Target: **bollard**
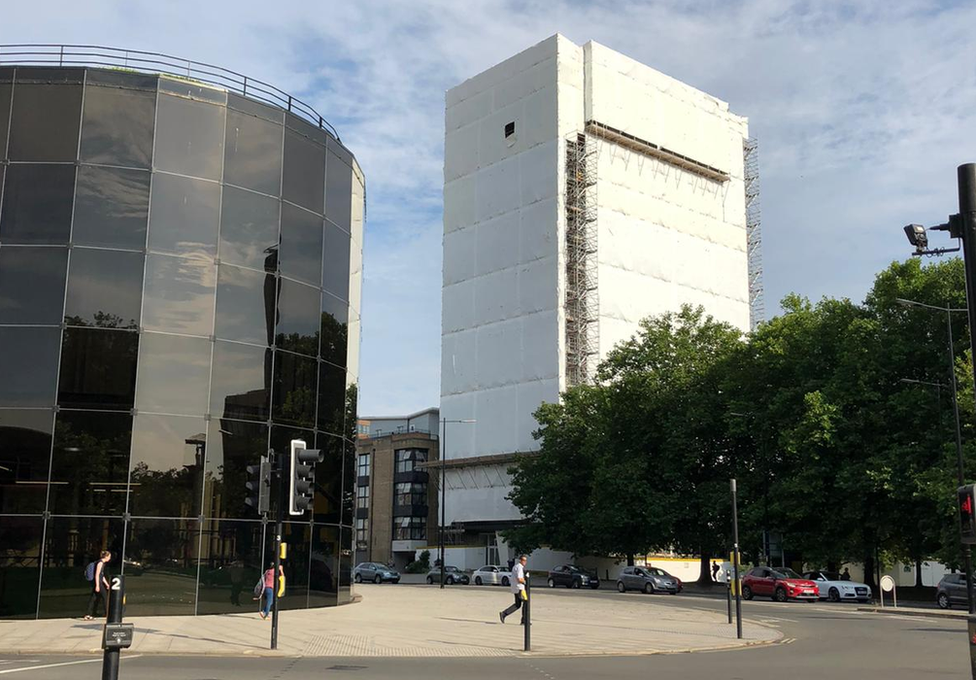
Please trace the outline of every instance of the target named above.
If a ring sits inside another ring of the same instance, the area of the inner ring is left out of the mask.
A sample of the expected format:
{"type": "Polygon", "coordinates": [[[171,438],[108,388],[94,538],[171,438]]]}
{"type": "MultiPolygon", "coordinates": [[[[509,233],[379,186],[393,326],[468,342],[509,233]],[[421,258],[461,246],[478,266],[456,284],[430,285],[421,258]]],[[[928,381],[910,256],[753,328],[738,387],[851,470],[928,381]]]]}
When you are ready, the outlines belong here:
{"type": "Polygon", "coordinates": [[[121,623],[124,603],[124,576],[116,576],[111,579],[109,594],[109,605],[108,618],[104,627],[102,645],[104,650],[103,657],[102,680],[118,680],[120,657],[120,650],[131,646],[133,635],[133,625],[121,623]]]}
{"type": "Polygon", "coordinates": [[[968,635],[972,677],[976,680],[976,615],[970,615],[968,618],[968,635]]]}
{"type": "Polygon", "coordinates": [[[732,615],[732,595],[731,574],[727,571],[726,575],[727,585],[727,603],[728,623],[732,624],[733,620],[732,615]]]}
{"type": "Polygon", "coordinates": [[[524,651],[527,652],[531,651],[531,616],[530,579],[527,571],[525,574],[525,600],[523,604],[524,614],[524,651]]]}

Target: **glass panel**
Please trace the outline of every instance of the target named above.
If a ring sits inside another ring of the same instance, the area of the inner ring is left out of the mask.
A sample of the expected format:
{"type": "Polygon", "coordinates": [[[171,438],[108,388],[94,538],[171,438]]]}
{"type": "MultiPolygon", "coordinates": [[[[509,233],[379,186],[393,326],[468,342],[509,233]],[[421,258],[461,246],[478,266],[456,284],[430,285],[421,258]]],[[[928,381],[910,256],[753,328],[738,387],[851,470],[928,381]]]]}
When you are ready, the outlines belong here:
{"type": "Polygon", "coordinates": [[[65,323],[75,326],[89,326],[130,329],[138,328],[145,256],[141,253],[73,248],[71,254],[64,317],[65,323]]]}
{"type": "Polygon", "coordinates": [[[204,520],[197,614],[213,614],[243,612],[252,612],[256,605],[252,600],[252,589],[262,576],[262,560],[263,526],[258,522],[215,520],[204,520]]]}
{"type": "Polygon", "coordinates": [[[227,106],[231,109],[258,117],[276,123],[280,126],[284,119],[285,112],[280,108],[257,101],[243,96],[228,92],[227,106]]]}
{"type": "Polygon", "coordinates": [[[139,372],[136,408],[140,411],[175,414],[200,415],[207,414],[212,343],[209,339],[148,333],[143,333],[139,357],[139,372]]]}
{"type": "Polygon", "coordinates": [[[206,465],[204,509],[205,516],[256,519],[258,515],[255,509],[245,504],[247,475],[245,466],[259,463],[261,456],[267,454],[269,443],[267,425],[222,419],[211,419],[209,426],[210,437],[206,465]]]}
{"type": "Polygon", "coordinates": [[[275,425],[271,429],[270,448],[278,452],[283,452],[288,456],[290,449],[290,442],[294,439],[300,439],[306,442],[306,446],[315,441],[315,436],[313,430],[308,430],[275,425]]]}
{"type": "MultiPolygon", "coordinates": [[[[159,75],[117,70],[104,70],[93,68],[88,68],[86,76],[86,86],[107,86],[113,88],[123,88],[129,90],[142,90],[155,93],[159,75]]],[[[88,91],[85,98],[89,96],[88,91]]]]}
{"type": "Polygon", "coordinates": [[[305,427],[314,428],[315,422],[317,372],[317,360],[279,351],[275,351],[275,359],[274,374],[273,421],[305,427]]]}
{"type": "Polygon", "coordinates": [[[60,407],[129,410],[133,404],[139,335],[135,332],[97,329],[67,328],[64,332],[58,400],[60,407]]]}
{"type": "Polygon", "coordinates": [[[284,141],[284,161],[282,195],[284,199],[313,211],[321,215],[324,209],[324,195],[326,152],[325,147],[306,138],[290,130],[286,130],[284,141]]]}
{"type": "Polygon", "coordinates": [[[183,98],[160,94],[158,100],[156,122],[156,139],[154,165],[156,169],[190,176],[216,180],[220,179],[223,154],[225,108],[183,98]]]}
{"type": "Polygon", "coordinates": [[[196,520],[180,520],[135,518],[127,524],[124,573],[126,577],[126,616],[193,615],[195,609],[200,523],[196,520]]]}
{"type": "Polygon", "coordinates": [[[309,594],[308,598],[310,607],[332,606],[337,604],[338,580],[338,563],[340,550],[339,541],[339,526],[324,526],[316,523],[312,528],[309,585],[309,594]]]}
{"type": "Polygon", "coordinates": [[[53,410],[16,410],[0,409],[0,513],[40,513],[45,510],[53,421],[53,410]]]}
{"type": "Polygon", "coordinates": [[[86,580],[85,573],[88,564],[98,559],[103,550],[112,553],[109,561],[103,568],[103,572],[108,578],[121,572],[124,524],[121,519],[78,517],[53,517],[47,523],[45,551],[40,599],[39,618],[78,618],[88,613],[97,619],[106,616],[107,596],[92,596],[93,583],[86,580]]]}
{"type": "Polygon", "coordinates": [[[347,440],[343,444],[343,511],[342,524],[351,526],[353,522],[353,517],[355,504],[356,482],[356,457],[355,444],[347,440]]]}
{"type": "Polygon", "coordinates": [[[159,92],[173,94],[178,96],[217,104],[226,105],[228,97],[227,91],[218,87],[202,83],[174,77],[162,74],[159,79],[159,92]]]}
{"type": "Polygon", "coordinates": [[[280,194],[282,153],[282,126],[254,116],[234,111],[227,111],[227,118],[224,173],[223,178],[224,183],[232,184],[275,196],[280,194]]]}
{"type": "Polygon", "coordinates": [[[55,429],[55,439],[51,467],[51,489],[48,509],[56,514],[122,515],[125,511],[132,423],[132,417],[127,413],[98,413],[61,410],[58,414],[55,429]]]}
{"type": "Polygon", "coordinates": [[[345,370],[324,362],[319,367],[320,378],[319,387],[319,429],[337,435],[342,435],[345,415],[346,397],[345,370]]]}
{"type": "Polygon", "coordinates": [[[214,417],[266,421],[270,416],[271,353],[269,349],[240,344],[216,341],[214,349],[210,412],[214,417]]]}
{"type": "Polygon", "coordinates": [[[208,336],[213,333],[214,301],[216,282],[216,268],[212,260],[149,254],[146,269],[145,307],[142,322],[144,329],[208,336]]]}
{"type": "Polygon", "coordinates": [[[344,162],[335,154],[330,152],[328,156],[328,165],[326,191],[326,217],[346,231],[350,231],[352,196],[352,167],[344,162]]]}
{"type": "Polygon", "coordinates": [[[316,288],[282,278],[280,282],[280,288],[278,304],[278,321],[275,342],[277,347],[314,357],[318,355],[319,343],[321,292],[316,288]]]}
{"type": "Polygon", "coordinates": [[[10,126],[9,155],[10,160],[35,161],[73,161],[78,157],[78,135],[81,116],[82,86],[78,84],[54,84],[26,83],[21,81],[22,71],[18,70],[17,81],[14,92],[10,126]]]}
{"type": "Polygon", "coordinates": [[[324,260],[325,264],[322,275],[322,287],[343,300],[349,301],[350,273],[350,236],[331,223],[326,221],[324,237],[324,260]]]}
{"type": "Polygon", "coordinates": [[[126,90],[115,87],[100,87],[88,85],[85,92],[81,148],[81,160],[95,163],[128,167],[151,168],[156,92],[126,90]]]}
{"type": "Polygon", "coordinates": [[[6,152],[9,122],[10,106],[10,100],[12,92],[12,85],[5,78],[3,74],[7,69],[0,69],[0,160],[8,158],[6,152]]]}
{"type": "Polygon", "coordinates": [[[323,452],[323,462],[316,464],[316,478],[314,504],[314,521],[319,522],[338,524],[340,520],[342,500],[342,465],[343,441],[339,438],[319,431],[316,441],[317,448],[323,452]]]}
{"type": "Polygon", "coordinates": [[[56,388],[61,332],[59,328],[0,328],[0,377],[0,406],[35,407],[53,407],[56,388]]]}
{"type": "Polygon", "coordinates": [[[279,253],[281,273],[317,286],[321,280],[322,258],[323,223],[321,218],[314,214],[283,202],[281,217],[281,239],[279,253]]]}
{"type": "MultiPolygon", "coordinates": [[[[286,591],[279,603],[279,610],[305,609],[308,605],[308,587],[309,581],[311,529],[309,524],[286,522],[283,526],[282,540],[288,544],[287,559],[282,561],[286,582],[286,591]]],[[[273,541],[273,532],[269,531],[265,540],[273,541]]],[[[273,560],[273,547],[264,554],[270,555],[273,560]]]]}
{"type": "Polygon", "coordinates": [[[276,271],[279,230],[278,226],[280,205],[278,200],[225,185],[223,190],[220,235],[219,255],[221,262],[242,265],[272,272],[276,271]]]}
{"type": "Polygon", "coordinates": [[[332,136],[324,129],[291,112],[285,112],[285,124],[289,129],[298,133],[302,136],[316,142],[325,147],[332,136]]]}
{"type": "Polygon", "coordinates": [[[0,599],[0,619],[18,619],[35,618],[36,614],[40,569],[40,558],[44,519],[39,516],[33,517],[22,517],[0,516],[0,599]]]}
{"type": "Polygon", "coordinates": [[[207,424],[204,418],[148,415],[140,412],[133,421],[130,473],[130,488],[128,511],[133,515],[176,517],[195,517],[201,514],[201,496],[203,489],[207,424]]]}
{"type": "Polygon", "coordinates": [[[220,338],[270,345],[273,337],[275,291],[277,283],[274,275],[243,269],[233,266],[221,264],[218,269],[218,278],[215,329],[215,335],[220,338]]]}
{"type": "Polygon", "coordinates": [[[150,250],[171,254],[215,257],[219,219],[220,184],[158,173],[153,175],[148,244],[150,250]]]}
{"type": "Polygon", "coordinates": [[[67,244],[70,230],[75,174],[74,165],[16,164],[7,167],[0,223],[0,241],[6,243],[67,244]]]}
{"type": "Polygon", "coordinates": [[[352,529],[343,526],[340,531],[340,554],[338,588],[338,605],[349,604],[352,600],[352,571],[355,564],[355,556],[351,548],[352,544],[352,529]]]}
{"type": "Polygon", "coordinates": [[[320,352],[323,359],[332,363],[342,366],[346,365],[348,332],[347,324],[348,310],[347,303],[339,300],[329,293],[322,293],[321,338],[320,352]]]}
{"type": "Polygon", "coordinates": [[[150,192],[150,173],[144,171],[90,166],[81,166],[79,170],[72,233],[72,242],[77,245],[87,245],[136,249],[141,250],[145,248],[150,192]]]}
{"type": "Polygon", "coordinates": [[[1,247],[0,252],[0,323],[23,324],[59,324],[63,315],[65,279],[67,267],[67,248],[1,247]]]}

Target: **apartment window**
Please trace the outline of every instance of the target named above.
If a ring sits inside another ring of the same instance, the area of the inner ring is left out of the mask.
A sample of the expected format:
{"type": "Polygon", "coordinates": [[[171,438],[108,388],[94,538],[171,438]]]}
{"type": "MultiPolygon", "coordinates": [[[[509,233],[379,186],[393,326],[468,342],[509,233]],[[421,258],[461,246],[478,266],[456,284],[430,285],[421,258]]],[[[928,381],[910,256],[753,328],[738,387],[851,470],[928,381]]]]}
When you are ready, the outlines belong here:
{"type": "Polygon", "coordinates": [[[516,130],[516,125],[514,121],[512,121],[504,125],[504,135],[506,139],[514,135],[516,130]]]}
{"type": "Polygon", "coordinates": [[[404,450],[399,450],[395,452],[396,462],[396,472],[399,473],[415,471],[417,463],[426,463],[429,451],[422,449],[406,449],[404,450]]]}
{"type": "Polygon", "coordinates": [[[357,473],[359,477],[368,477],[370,474],[370,454],[361,454],[358,456],[357,467],[357,473]]]}
{"type": "Polygon", "coordinates": [[[366,548],[368,544],[368,520],[364,518],[356,518],[356,537],[357,547],[366,548]]]}
{"type": "Polygon", "coordinates": [[[397,483],[395,486],[395,504],[399,506],[405,506],[409,505],[416,506],[420,506],[427,505],[427,483],[422,483],[411,482],[407,483],[397,483]]]}
{"type": "Polygon", "coordinates": [[[357,509],[369,509],[369,486],[357,486],[357,509]]]}
{"type": "Polygon", "coordinates": [[[399,517],[394,519],[394,528],[395,540],[426,540],[426,529],[427,519],[424,517],[399,517]]]}

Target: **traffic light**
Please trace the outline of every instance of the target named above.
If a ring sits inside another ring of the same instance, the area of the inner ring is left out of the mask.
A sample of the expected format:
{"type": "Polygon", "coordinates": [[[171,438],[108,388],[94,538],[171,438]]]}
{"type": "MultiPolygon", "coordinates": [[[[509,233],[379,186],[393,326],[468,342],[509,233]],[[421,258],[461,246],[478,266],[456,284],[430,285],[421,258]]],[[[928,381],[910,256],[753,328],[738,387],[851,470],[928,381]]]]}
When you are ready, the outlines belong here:
{"type": "Polygon", "coordinates": [[[302,440],[292,440],[290,445],[289,510],[289,515],[302,515],[312,504],[314,496],[315,463],[323,461],[324,457],[320,450],[306,448],[306,443],[302,440]]]}
{"type": "Polygon", "coordinates": [[[976,485],[968,485],[957,488],[957,506],[960,522],[961,539],[963,544],[976,544],[976,485]]]}
{"type": "Polygon", "coordinates": [[[271,465],[267,456],[261,456],[260,464],[246,466],[247,477],[246,486],[248,492],[245,501],[247,505],[255,509],[258,514],[264,514],[268,512],[270,495],[271,479],[271,465]]]}

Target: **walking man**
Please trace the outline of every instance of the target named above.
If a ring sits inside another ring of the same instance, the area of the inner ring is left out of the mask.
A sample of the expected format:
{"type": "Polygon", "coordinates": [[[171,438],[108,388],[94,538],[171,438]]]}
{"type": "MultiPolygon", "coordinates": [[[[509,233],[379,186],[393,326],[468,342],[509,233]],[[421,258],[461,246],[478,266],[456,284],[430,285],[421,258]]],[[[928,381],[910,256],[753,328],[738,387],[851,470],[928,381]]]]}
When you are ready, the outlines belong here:
{"type": "Polygon", "coordinates": [[[718,581],[718,573],[720,569],[718,562],[713,562],[711,570],[712,572],[712,580],[717,583],[718,581]]]}
{"type": "MultiPolygon", "coordinates": [[[[504,624],[506,617],[518,610],[522,609],[523,602],[525,597],[525,568],[527,560],[527,556],[523,554],[519,559],[512,569],[511,590],[514,596],[514,604],[499,613],[500,621],[504,624]]],[[[524,625],[524,610],[522,610],[522,617],[521,624],[524,625]]]]}
{"type": "Polygon", "coordinates": [[[102,551],[98,560],[89,565],[86,570],[92,570],[92,589],[89,600],[87,612],[84,618],[86,620],[92,620],[94,615],[96,606],[100,602],[104,604],[106,618],[108,614],[108,598],[107,596],[109,588],[107,565],[111,558],[111,553],[108,551],[102,551]]]}

